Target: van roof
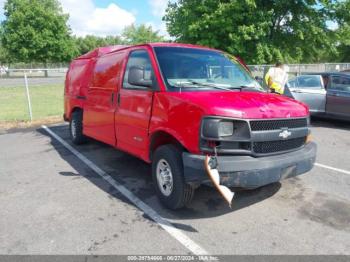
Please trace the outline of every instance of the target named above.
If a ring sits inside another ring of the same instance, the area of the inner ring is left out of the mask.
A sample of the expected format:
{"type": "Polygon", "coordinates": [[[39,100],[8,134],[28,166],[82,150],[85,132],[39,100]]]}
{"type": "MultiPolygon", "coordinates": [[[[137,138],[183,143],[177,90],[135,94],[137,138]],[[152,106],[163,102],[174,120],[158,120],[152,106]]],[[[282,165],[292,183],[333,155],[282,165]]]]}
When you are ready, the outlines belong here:
{"type": "Polygon", "coordinates": [[[215,49],[203,46],[191,44],[175,43],[160,42],[158,43],[152,43],[146,44],[152,47],[181,47],[194,48],[205,49],[209,49],[213,50],[215,49]]]}
{"type": "Polygon", "coordinates": [[[181,47],[207,49],[214,50],[216,50],[211,48],[198,45],[189,44],[173,43],[160,42],[158,43],[151,43],[136,45],[131,46],[125,45],[118,45],[102,47],[97,48],[75,59],[78,59],[76,60],[83,59],[89,59],[99,57],[105,54],[111,53],[116,51],[130,47],[144,46],[159,47],[181,47]]]}
{"type": "Polygon", "coordinates": [[[101,56],[105,54],[129,47],[126,45],[115,45],[113,46],[109,46],[97,48],[77,58],[78,59],[89,59],[101,56]]]}

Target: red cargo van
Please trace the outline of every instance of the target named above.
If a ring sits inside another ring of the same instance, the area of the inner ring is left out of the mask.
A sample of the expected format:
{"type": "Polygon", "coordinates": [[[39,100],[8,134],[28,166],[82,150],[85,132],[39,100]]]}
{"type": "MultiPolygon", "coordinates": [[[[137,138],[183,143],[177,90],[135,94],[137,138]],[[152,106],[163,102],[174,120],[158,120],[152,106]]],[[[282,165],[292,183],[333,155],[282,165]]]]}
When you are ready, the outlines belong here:
{"type": "Polygon", "coordinates": [[[220,174],[220,183],[229,187],[256,188],[307,172],[313,167],[316,155],[316,144],[309,141],[309,112],[307,106],[294,100],[278,95],[265,93],[246,68],[235,58],[221,51],[198,46],[180,44],[156,43],[134,46],[119,46],[100,48],[78,58],[72,62],[67,75],[65,87],[65,120],[70,122],[70,132],[73,143],[80,144],[90,137],[129,153],[147,162],[152,164],[152,174],[157,194],[163,204],[172,209],[180,208],[190,202],[197,187],[204,183],[209,183],[204,164],[207,155],[215,155],[217,160],[217,168],[220,174]]]}

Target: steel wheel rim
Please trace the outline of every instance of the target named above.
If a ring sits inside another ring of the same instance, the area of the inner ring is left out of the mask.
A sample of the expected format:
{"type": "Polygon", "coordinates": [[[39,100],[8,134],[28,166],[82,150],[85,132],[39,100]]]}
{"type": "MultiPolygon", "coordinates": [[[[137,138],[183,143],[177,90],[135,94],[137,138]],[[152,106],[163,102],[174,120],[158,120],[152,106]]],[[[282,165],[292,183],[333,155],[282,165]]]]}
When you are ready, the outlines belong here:
{"type": "Polygon", "coordinates": [[[156,169],[156,174],[158,186],[163,195],[168,196],[170,196],[173,190],[173,178],[171,170],[169,163],[166,160],[162,159],[158,161],[156,169]]]}

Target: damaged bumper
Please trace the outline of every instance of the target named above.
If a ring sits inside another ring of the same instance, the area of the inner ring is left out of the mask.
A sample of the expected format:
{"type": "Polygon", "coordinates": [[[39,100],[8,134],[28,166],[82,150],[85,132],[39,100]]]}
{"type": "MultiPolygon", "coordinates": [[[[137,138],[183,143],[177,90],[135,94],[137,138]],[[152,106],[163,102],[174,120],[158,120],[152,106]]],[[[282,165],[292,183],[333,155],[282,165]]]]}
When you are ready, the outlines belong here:
{"type": "MultiPolygon", "coordinates": [[[[255,188],[276,182],[288,178],[297,176],[307,172],[313,168],[316,158],[317,147],[315,143],[309,143],[299,150],[288,153],[277,155],[264,157],[240,156],[218,156],[218,170],[220,173],[220,184],[230,187],[255,188]]],[[[204,163],[205,159],[205,155],[196,155],[188,153],[183,153],[184,175],[186,182],[191,184],[210,183],[210,181],[206,173],[204,163]]]]}

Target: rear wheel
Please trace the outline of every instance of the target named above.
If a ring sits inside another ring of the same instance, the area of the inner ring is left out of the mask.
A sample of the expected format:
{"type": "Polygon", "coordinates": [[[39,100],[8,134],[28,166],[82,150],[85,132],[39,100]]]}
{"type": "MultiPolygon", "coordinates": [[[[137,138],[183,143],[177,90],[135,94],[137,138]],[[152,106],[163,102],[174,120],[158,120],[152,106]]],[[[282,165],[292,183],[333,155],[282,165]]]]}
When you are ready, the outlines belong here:
{"type": "Polygon", "coordinates": [[[157,194],[161,202],[167,207],[174,210],[181,208],[185,206],[190,203],[193,198],[195,189],[189,185],[185,183],[184,179],[183,172],[182,156],[181,151],[172,145],[166,145],[158,148],[155,153],[152,165],[152,174],[153,180],[157,194]]]}
{"type": "Polygon", "coordinates": [[[80,110],[72,113],[71,119],[70,122],[70,134],[72,142],[77,145],[82,144],[86,142],[86,138],[83,134],[83,111],[81,111],[80,110]]]}

